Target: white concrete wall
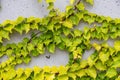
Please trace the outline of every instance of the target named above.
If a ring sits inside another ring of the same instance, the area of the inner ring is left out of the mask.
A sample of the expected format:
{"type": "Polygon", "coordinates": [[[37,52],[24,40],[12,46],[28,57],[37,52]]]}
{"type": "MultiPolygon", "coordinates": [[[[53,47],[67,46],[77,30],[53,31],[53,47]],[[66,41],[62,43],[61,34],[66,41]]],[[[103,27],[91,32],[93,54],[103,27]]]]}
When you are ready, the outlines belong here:
{"type": "MultiPolygon", "coordinates": [[[[0,11],[0,22],[1,24],[4,20],[9,19],[14,20],[19,16],[30,17],[28,16],[42,17],[46,16],[48,13],[48,11],[46,11],[46,6],[48,6],[44,3],[46,2],[40,3],[38,3],[37,0],[1,0],[1,7],[2,7],[0,11]]],[[[50,54],[46,51],[47,52],[43,55],[38,56],[40,57],[33,57],[32,62],[31,60],[30,64],[26,65],[24,64],[17,66],[17,68],[20,67],[32,67],[36,65],[40,66],[41,67],[46,66],[44,65],[51,66],[55,65],[57,66],[61,65],[65,65],[67,64],[69,59],[68,57],[68,53],[65,51],[61,51],[57,49],[55,53],[56,54],[50,54]],[[46,56],[50,56],[49,55],[51,56],[50,59],[47,59],[46,56]]],[[[111,16],[113,18],[120,18],[120,0],[95,0],[95,2],[94,6],[91,6],[87,5],[87,9],[91,12],[93,12],[97,14],[107,16],[111,16]]],[[[5,44],[14,42],[18,42],[22,40],[25,37],[30,37],[31,32],[28,34],[21,35],[17,33],[12,34],[11,36],[11,40],[9,41],[5,40],[4,43],[5,44]]],[[[66,5],[69,4],[69,0],[56,0],[55,6],[58,8],[60,8],[61,11],[64,11],[66,5]]],[[[84,55],[84,59],[85,59],[95,50],[91,49],[93,50],[86,51],[84,55]]],[[[112,43],[111,39],[109,42],[108,40],[109,44],[113,44],[112,43]]],[[[1,59],[6,59],[6,57],[5,57],[1,59]]]]}

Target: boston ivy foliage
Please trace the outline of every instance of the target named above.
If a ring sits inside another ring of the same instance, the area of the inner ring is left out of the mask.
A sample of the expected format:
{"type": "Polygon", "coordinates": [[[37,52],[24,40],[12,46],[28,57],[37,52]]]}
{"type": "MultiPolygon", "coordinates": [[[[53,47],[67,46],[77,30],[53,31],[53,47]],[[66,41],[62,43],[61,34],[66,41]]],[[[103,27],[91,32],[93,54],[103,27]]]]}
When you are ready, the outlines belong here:
{"type": "MultiPolygon", "coordinates": [[[[116,40],[116,39],[120,37],[120,20],[119,18],[113,19],[111,17],[107,17],[100,15],[95,14],[90,12],[85,9],[84,3],[88,3],[93,6],[94,1],[92,0],[86,0],[82,1],[80,0],[76,1],[74,0],[70,0],[70,5],[66,6],[66,10],[65,12],[61,12],[57,9],[54,6],[54,1],[56,0],[45,0],[48,5],[49,15],[43,18],[28,17],[30,18],[19,17],[14,21],[8,20],[4,21],[0,26],[0,57],[7,55],[8,59],[0,64],[0,80],[120,80],[119,74],[120,62],[120,40],[116,40]],[[42,68],[35,66],[33,69],[29,68],[24,69],[22,68],[15,70],[15,66],[19,64],[24,63],[29,64],[30,61],[32,56],[36,56],[44,54],[46,49],[51,53],[54,53],[57,46],[60,50],[65,50],[70,53],[69,54],[69,61],[67,65],[66,66],[62,66],[62,65],[58,67],[54,66],[50,67],[49,66],[45,66],[42,68]],[[34,33],[32,34],[30,40],[29,38],[25,38],[20,42],[15,44],[15,43],[4,45],[3,44],[3,39],[7,39],[10,40],[10,36],[8,36],[14,32],[12,31],[15,31],[21,34],[24,32],[28,33],[31,30],[36,30],[40,31],[38,33],[34,33]],[[95,50],[92,55],[89,56],[87,60],[82,60],[82,55],[84,54],[85,50],[91,50],[89,49],[94,48],[95,50]],[[74,26],[77,26],[80,22],[84,22],[88,24],[88,25],[84,27],[84,30],[74,29],[74,26]],[[113,47],[109,46],[107,43],[108,38],[109,39],[115,39],[115,40],[113,47]],[[92,39],[103,40],[103,43],[97,44],[99,43],[91,43],[92,39]]],[[[43,0],[39,0],[40,3],[43,0]]]]}

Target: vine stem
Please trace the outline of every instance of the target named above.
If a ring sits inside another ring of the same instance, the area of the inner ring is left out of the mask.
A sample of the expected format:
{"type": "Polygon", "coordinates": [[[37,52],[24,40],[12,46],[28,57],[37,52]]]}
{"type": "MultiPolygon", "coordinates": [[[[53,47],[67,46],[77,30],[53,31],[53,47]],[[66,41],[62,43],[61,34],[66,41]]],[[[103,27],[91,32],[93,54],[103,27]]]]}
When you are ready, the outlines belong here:
{"type": "Polygon", "coordinates": [[[76,6],[81,2],[81,0],[77,0],[79,1],[76,3],[76,5],[75,4],[74,6],[74,10],[78,9],[77,8],[76,6]]]}
{"type": "Polygon", "coordinates": [[[33,38],[37,36],[37,35],[41,33],[39,32],[38,32],[33,36],[32,36],[28,42],[29,44],[31,42],[33,38]]]}
{"type": "MultiPolygon", "coordinates": [[[[39,32],[38,32],[33,36],[32,36],[28,42],[29,44],[31,42],[33,38],[37,36],[37,35],[41,33],[39,32]]],[[[74,4],[75,10],[77,9],[76,5],[80,3],[81,1],[82,0],[78,0],[78,2],[77,2],[75,6],[74,4]]],[[[70,14],[70,16],[71,16],[71,15],[70,14]]]]}

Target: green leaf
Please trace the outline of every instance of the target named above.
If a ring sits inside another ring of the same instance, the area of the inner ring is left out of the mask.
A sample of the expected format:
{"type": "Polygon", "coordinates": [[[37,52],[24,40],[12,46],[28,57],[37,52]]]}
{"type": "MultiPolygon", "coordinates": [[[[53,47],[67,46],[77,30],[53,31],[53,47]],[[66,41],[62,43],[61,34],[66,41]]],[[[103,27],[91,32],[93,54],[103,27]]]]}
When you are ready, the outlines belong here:
{"type": "Polygon", "coordinates": [[[115,24],[119,24],[120,23],[120,19],[118,18],[115,19],[115,24]]]}
{"type": "Polygon", "coordinates": [[[76,13],[76,15],[79,19],[79,21],[82,19],[84,14],[82,12],[80,13],[76,13]]]}
{"type": "Polygon", "coordinates": [[[20,58],[16,59],[17,64],[21,64],[23,62],[22,59],[18,59],[20,58]]]}
{"type": "Polygon", "coordinates": [[[45,78],[45,76],[44,71],[41,71],[40,73],[35,76],[34,76],[33,80],[40,80],[38,79],[44,80],[45,78]]]}
{"type": "Polygon", "coordinates": [[[21,34],[22,34],[24,26],[23,28],[23,24],[19,24],[13,29],[16,31],[20,33],[21,34]]]}
{"type": "Polygon", "coordinates": [[[19,16],[16,21],[16,25],[17,25],[23,22],[25,19],[23,16],[19,16]]]}
{"type": "Polygon", "coordinates": [[[72,52],[76,50],[76,46],[72,45],[71,45],[68,50],[70,52],[72,52]]]}
{"type": "Polygon", "coordinates": [[[62,43],[58,44],[59,49],[64,50],[65,48],[65,43],[64,42],[60,42],[62,43]]]}
{"type": "Polygon", "coordinates": [[[8,32],[12,33],[12,31],[15,26],[13,25],[9,25],[5,27],[4,30],[8,31],[8,32]]]}
{"type": "Polygon", "coordinates": [[[66,20],[68,18],[69,20],[69,18],[74,12],[73,8],[75,8],[71,5],[70,5],[66,7],[66,20]]]}
{"type": "Polygon", "coordinates": [[[35,49],[31,51],[32,56],[38,56],[39,55],[39,51],[38,53],[37,49],[35,49]]]}
{"type": "MultiPolygon", "coordinates": [[[[69,72],[74,72],[78,70],[79,70],[79,64],[78,63],[74,63],[69,66],[71,67],[67,66],[69,67],[69,72]]],[[[68,56],[70,57],[70,55],[68,56]]],[[[71,59],[72,58],[70,58],[70,59],[71,59]]]]}
{"type": "Polygon", "coordinates": [[[68,13],[73,7],[74,6],[66,6],[66,12],[68,13]]]}
{"type": "Polygon", "coordinates": [[[13,25],[15,24],[15,21],[7,20],[6,20],[0,25],[4,26],[13,25]]]}
{"type": "Polygon", "coordinates": [[[22,60],[27,64],[31,61],[31,57],[29,56],[27,56],[22,60]]]}
{"type": "Polygon", "coordinates": [[[38,47],[37,50],[40,54],[43,54],[45,49],[43,43],[38,43],[37,46],[38,47]]]}
{"type": "Polygon", "coordinates": [[[94,0],[87,0],[85,1],[92,5],[94,4],[94,0]]]}
{"type": "Polygon", "coordinates": [[[25,57],[28,55],[28,51],[24,50],[21,50],[21,54],[24,58],[25,57]]]}
{"type": "Polygon", "coordinates": [[[68,38],[62,38],[63,41],[67,47],[71,46],[72,44],[71,40],[68,38]]]}
{"type": "Polygon", "coordinates": [[[81,36],[82,34],[82,32],[80,30],[76,29],[75,28],[74,33],[75,37],[81,36]]]}
{"type": "Polygon", "coordinates": [[[101,60],[103,64],[108,60],[109,60],[109,56],[110,56],[109,52],[101,51],[99,54],[99,59],[101,60]]]}
{"type": "Polygon", "coordinates": [[[119,76],[114,80],[120,80],[120,76],[119,76]]]}
{"type": "Polygon", "coordinates": [[[93,23],[94,21],[95,23],[95,17],[92,17],[88,15],[86,16],[85,17],[84,15],[83,20],[89,23],[89,25],[93,23]]]}
{"type": "Polygon", "coordinates": [[[27,80],[28,77],[25,75],[20,76],[22,77],[17,78],[17,80],[27,80]]]}
{"type": "Polygon", "coordinates": [[[65,36],[68,36],[70,34],[71,30],[69,28],[65,27],[63,29],[63,34],[64,32],[65,36]]]}
{"type": "Polygon", "coordinates": [[[69,20],[65,20],[64,22],[63,20],[63,26],[64,26],[68,28],[72,28],[73,27],[73,23],[69,20]]]}
{"type": "Polygon", "coordinates": [[[120,60],[116,61],[114,61],[112,65],[112,67],[116,69],[116,68],[120,68],[120,60]]]}
{"type": "Polygon", "coordinates": [[[55,2],[57,0],[46,0],[47,3],[55,2]]]}
{"type": "Polygon", "coordinates": [[[37,66],[34,66],[34,70],[33,68],[34,72],[34,76],[35,76],[40,73],[41,70],[42,69],[37,66]]]}
{"type": "Polygon", "coordinates": [[[52,43],[48,45],[48,50],[50,53],[54,53],[55,51],[55,45],[56,44],[52,43]]]}
{"type": "Polygon", "coordinates": [[[10,40],[9,36],[9,32],[4,30],[0,30],[0,38],[1,40],[0,41],[2,42],[2,37],[7,39],[10,40]]]}
{"type": "Polygon", "coordinates": [[[58,72],[59,70],[59,76],[67,74],[68,68],[69,67],[61,66],[60,65],[58,72]]]}
{"type": "Polygon", "coordinates": [[[110,78],[111,78],[117,75],[117,73],[116,69],[112,68],[109,68],[106,73],[106,76],[110,78]]]}
{"type": "MultiPolygon", "coordinates": [[[[52,10],[55,12],[53,15],[51,13],[50,11],[49,14],[50,16],[54,16],[56,12],[54,11],[53,8],[54,10],[54,3],[52,2],[50,2],[47,8],[48,10],[52,11],[52,10]]],[[[53,13],[54,12],[52,12],[52,13],[53,13]]]]}
{"type": "Polygon", "coordinates": [[[79,20],[78,16],[74,15],[69,17],[71,18],[70,19],[74,25],[78,25],[79,24],[79,20]]]}
{"type": "Polygon", "coordinates": [[[50,25],[49,23],[47,27],[48,29],[49,30],[54,31],[54,26],[51,22],[50,25]]]}
{"type": "MultiPolygon", "coordinates": [[[[56,17],[57,13],[57,12],[52,9],[50,10],[49,8],[50,12],[49,10],[49,16],[52,17],[56,17]]],[[[58,23],[54,21],[53,23],[58,23]]],[[[56,20],[57,22],[57,17],[56,20]]],[[[54,8],[54,7],[53,6],[53,8],[54,8]]]]}
{"type": "Polygon", "coordinates": [[[73,55],[74,59],[81,58],[82,54],[82,49],[79,47],[77,47],[77,49],[73,51],[73,55]]]}
{"type": "Polygon", "coordinates": [[[37,23],[33,23],[35,24],[30,25],[31,29],[37,29],[38,31],[38,24],[37,23]]]}
{"type": "Polygon", "coordinates": [[[109,23],[112,19],[112,18],[108,16],[109,17],[106,17],[107,22],[109,23]]]}
{"type": "Polygon", "coordinates": [[[74,80],[76,80],[76,74],[72,73],[68,73],[68,76],[72,78],[74,80]]]}
{"type": "Polygon", "coordinates": [[[32,69],[30,68],[26,68],[25,70],[25,74],[27,77],[27,79],[30,75],[32,71],[32,69]]]}
{"type": "Polygon", "coordinates": [[[56,45],[60,43],[61,43],[61,37],[59,36],[55,36],[54,39],[54,43],[55,41],[56,45]]]}
{"type": "Polygon", "coordinates": [[[80,66],[80,68],[84,68],[88,66],[88,64],[87,60],[82,60],[84,61],[81,61],[79,68],[80,66]]]}
{"type": "Polygon", "coordinates": [[[30,29],[30,24],[24,24],[23,27],[26,32],[27,34],[30,29]]]}
{"type": "Polygon", "coordinates": [[[89,27],[85,26],[84,28],[84,32],[86,35],[89,31],[90,30],[89,27]]]}
{"type": "Polygon", "coordinates": [[[95,43],[92,44],[94,48],[98,51],[102,48],[101,47],[99,44],[95,43]]]}
{"type": "Polygon", "coordinates": [[[12,56],[13,50],[10,49],[6,51],[7,56],[10,56],[8,57],[12,56]]]}
{"type": "Polygon", "coordinates": [[[54,73],[58,73],[58,67],[54,66],[52,66],[50,70],[52,70],[49,72],[54,73]]]}
{"type": "Polygon", "coordinates": [[[95,79],[97,75],[96,69],[93,67],[89,68],[87,68],[86,71],[87,74],[91,77],[95,79]]]}
{"type": "Polygon", "coordinates": [[[33,16],[31,16],[27,18],[27,23],[32,23],[35,19],[35,17],[33,16]]]}
{"type": "Polygon", "coordinates": [[[44,66],[43,68],[44,72],[50,73],[50,67],[48,66],[44,66]]]}
{"type": "Polygon", "coordinates": [[[80,10],[84,10],[85,8],[84,4],[81,2],[77,5],[77,8],[80,10]]]}
{"type": "Polygon", "coordinates": [[[48,40],[44,40],[44,44],[47,46],[53,41],[50,39],[46,39],[48,40]]]}
{"type": "Polygon", "coordinates": [[[87,40],[89,40],[91,37],[91,33],[89,31],[88,33],[83,35],[83,37],[87,40]]]}
{"type": "Polygon", "coordinates": [[[93,67],[91,66],[95,65],[95,63],[98,59],[98,52],[96,51],[90,55],[87,60],[90,67],[93,67]]]}
{"type": "Polygon", "coordinates": [[[42,18],[41,24],[43,25],[47,25],[49,23],[50,19],[49,17],[44,17],[46,18],[42,18]]]}
{"type": "Polygon", "coordinates": [[[106,70],[106,66],[100,61],[97,61],[95,65],[96,68],[101,71],[102,70],[106,70]]]}
{"type": "Polygon", "coordinates": [[[93,60],[91,56],[90,57],[89,56],[87,60],[89,65],[91,68],[95,63],[95,61],[93,60]]]}
{"type": "Polygon", "coordinates": [[[18,70],[16,72],[18,78],[22,76],[23,72],[23,68],[18,68],[18,70]]]}
{"type": "Polygon", "coordinates": [[[86,76],[86,74],[85,69],[81,69],[81,70],[75,72],[76,75],[80,77],[86,76]]]}
{"type": "Polygon", "coordinates": [[[34,50],[34,45],[32,43],[28,43],[27,47],[29,52],[33,50],[34,50]]]}
{"type": "Polygon", "coordinates": [[[69,77],[67,75],[63,75],[61,76],[60,76],[56,79],[59,80],[69,80],[69,77]]]}
{"type": "Polygon", "coordinates": [[[120,41],[115,41],[114,43],[114,47],[116,51],[120,51],[120,41]]]}
{"type": "Polygon", "coordinates": [[[6,75],[8,76],[8,78],[7,76],[8,80],[13,79],[16,75],[16,73],[14,69],[12,69],[8,71],[6,75]]]}
{"type": "Polygon", "coordinates": [[[45,80],[54,80],[55,76],[55,74],[47,74],[46,72],[45,76],[45,80]]]}
{"type": "Polygon", "coordinates": [[[0,35],[0,42],[2,42],[2,37],[0,35]]]}
{"type": "Polygon", "coordinates": [[[112,56],[113,61],[115,62],[120,60],[120,53],[118,51],[117,55],[114,56],[114,53],[112,56]]]}

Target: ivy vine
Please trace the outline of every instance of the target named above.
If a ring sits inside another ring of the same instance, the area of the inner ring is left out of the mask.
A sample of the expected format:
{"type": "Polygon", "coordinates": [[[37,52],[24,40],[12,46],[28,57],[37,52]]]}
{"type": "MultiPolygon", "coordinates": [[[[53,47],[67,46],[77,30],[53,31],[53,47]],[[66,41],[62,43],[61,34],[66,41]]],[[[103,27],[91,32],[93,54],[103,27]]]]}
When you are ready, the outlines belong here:
{"type": "MultiPolygon", "coordinates": [[[[33,17],[25,18],[21,16],[16,19],[15,21],[7,20],[0,24],[0,58],[7,54],[8,58],[8,59],[0,64],[0,80],[120,80],[120,75],[119,77],[120,71],[119,72],[120,66],[120,40],[115,40],[120,37],[120,19],[118,18],[112,19],[111,17],[107,17],[100,15],[95,14],[90,12],[85,9],[85,7],[84,3],[88,3],[92,6],[94,4],[94,0],[83,0],[85,1],[80,0],[76,1],[77,0],[70,0],[70,5],[66,6],[66,10],[65,12],[61,12],[57,9],[54,6],[54,1],[56,0],[45,0],[48,5],[47,9],[49,10],[49,15],[43,18],[39,18],[33,17]],[[38,56],[44,54],[46,49],[51,53],[54,53],[57,46],[60,50],[65,50],[70,53],[69,54],[69,61],[67,65],[66,66],[62,66],[56,67],[57,66],[48,67],[50,66],[45,66],[42,68],[35,66],[33,69],[29,68],[24,69],[22,68],[15,70],[15,66],[19,64],[24,63],[29,64],[30,61],[32,56],[38,56]],[[24,38],[21,42],[4,45],[3,44],[3,39],[7,39],[10,40],[10,36],[8,36],[14,32],[12,31],[16,31],[21,34],[24,32],[28,33],[31,30],[36,30],[40,31],[38,33],[34,33],[32,34],[30,39],[28,38],[24,38]],[[91,50],[89,49],[94,48],[95,50],[92,55],[89,56],[87,60],[82,60],[82,55],[84,54],[85,50],[91,50]],[[84,27],[84,30],[74,29],[74,26],[78,26],[78,25],[81,21],[87,23],[88,25],[84,27]],[[114,39],[115,41],[113,47],[109,46],[107,42],[108,39],[114,39]],[[103,40],[103,43],[99,44],[94,42],[95,43],[91,43],[92,39],[103,40]],[[102,25],[98,25],[98,23],[100,24],[102,25]]],[[[40,2],[43,0],[37,0],[40,2]]]]}

